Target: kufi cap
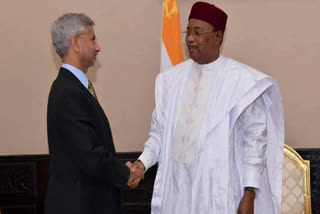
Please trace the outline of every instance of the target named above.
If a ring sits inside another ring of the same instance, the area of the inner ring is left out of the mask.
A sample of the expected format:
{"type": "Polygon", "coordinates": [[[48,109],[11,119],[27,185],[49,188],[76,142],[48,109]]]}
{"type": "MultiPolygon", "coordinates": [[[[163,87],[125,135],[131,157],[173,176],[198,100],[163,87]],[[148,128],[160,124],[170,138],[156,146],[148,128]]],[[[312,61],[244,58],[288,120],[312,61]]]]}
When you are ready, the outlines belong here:
{"type": "Polygon", "coordinates": [[[224,33],[225,29],[228,15],[222,10],[218,8],[214,5],[209,3],[203,2],[196,2],[192,7],[188,20],[193,19],[198,19],[206,22],[223,31],[224,33]]]}

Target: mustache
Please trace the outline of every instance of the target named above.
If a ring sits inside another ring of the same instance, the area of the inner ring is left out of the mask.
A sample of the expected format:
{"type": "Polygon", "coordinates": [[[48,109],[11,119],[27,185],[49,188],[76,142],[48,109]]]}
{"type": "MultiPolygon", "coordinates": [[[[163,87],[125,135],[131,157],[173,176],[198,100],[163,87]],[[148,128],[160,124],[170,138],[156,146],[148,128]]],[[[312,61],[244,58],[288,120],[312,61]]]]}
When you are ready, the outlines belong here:
{"type": "Polygon", "coordinates": [[[187,45],[188,49],[194,49],[192,48],[197,49],[199,48],[197,47],[199,46],[195,45],[189,44],[191,45],[187,45]]]}

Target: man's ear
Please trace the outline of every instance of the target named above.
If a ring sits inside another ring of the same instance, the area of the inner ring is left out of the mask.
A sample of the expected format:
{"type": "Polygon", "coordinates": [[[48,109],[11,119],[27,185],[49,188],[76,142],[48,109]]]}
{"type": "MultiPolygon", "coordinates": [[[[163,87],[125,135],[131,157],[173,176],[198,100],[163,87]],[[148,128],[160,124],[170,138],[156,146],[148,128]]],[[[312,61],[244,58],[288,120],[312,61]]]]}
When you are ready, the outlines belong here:
{"type": "Polygon", "coordinates": [[[220,30],[215,33],[216,39],[216,44],[220,46],[222,42],[223,38],[223,34],[221,30],[220,30]]]}
{"type": "Polygon", "coordinates": [[[80,49],[79,41],[79,37],[75,35],[74,34],[71,38],[71,48],[77,53],[79,53],[80,49]]]}

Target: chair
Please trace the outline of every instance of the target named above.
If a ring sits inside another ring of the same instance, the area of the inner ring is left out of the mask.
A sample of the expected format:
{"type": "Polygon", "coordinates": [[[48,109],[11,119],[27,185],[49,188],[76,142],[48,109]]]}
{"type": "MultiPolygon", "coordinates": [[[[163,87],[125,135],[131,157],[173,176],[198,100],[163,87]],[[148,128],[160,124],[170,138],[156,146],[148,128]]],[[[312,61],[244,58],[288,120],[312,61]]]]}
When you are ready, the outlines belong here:
{"type": "Polygon", "coordinates": [[[301,156],[292,148],[285,144],[284,148],[283,171],[282,195],[281,210],[281,214],[312,214],[311,207],[310,181],[310,165],[309,161],[303,160],[301,156]]]}

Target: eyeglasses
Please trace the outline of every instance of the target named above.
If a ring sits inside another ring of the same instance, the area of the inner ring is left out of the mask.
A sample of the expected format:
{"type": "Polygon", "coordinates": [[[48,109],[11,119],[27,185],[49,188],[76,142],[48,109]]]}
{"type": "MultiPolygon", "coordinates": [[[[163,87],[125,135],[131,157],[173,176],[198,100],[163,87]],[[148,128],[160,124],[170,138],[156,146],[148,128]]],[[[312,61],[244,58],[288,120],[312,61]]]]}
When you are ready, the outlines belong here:
{"type": "Polygon", "coordinates": [[[211,33],[218,31],[219,30],[204,31],[199,31],[201,30],[192,31],[188,30],[181,33],[186,36],[192,36],[190,35],[197,37],[199,37],[204,34],[211,33]]]}

